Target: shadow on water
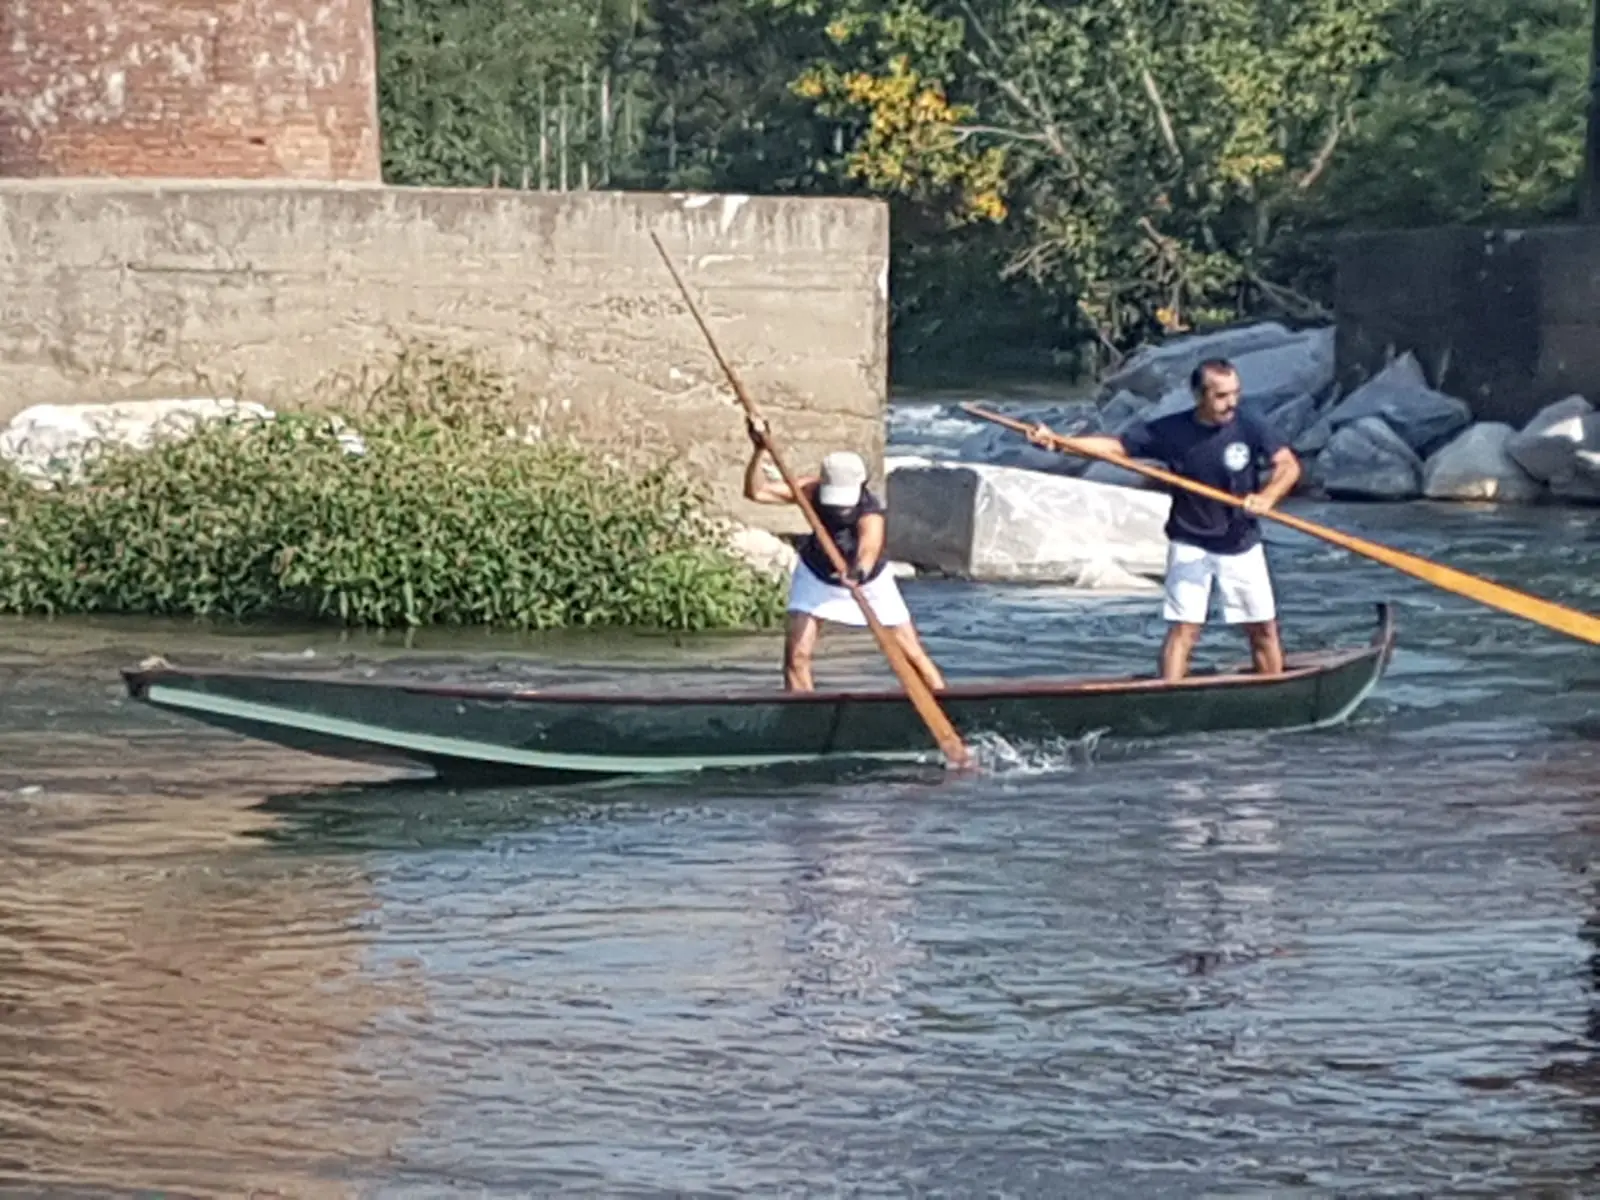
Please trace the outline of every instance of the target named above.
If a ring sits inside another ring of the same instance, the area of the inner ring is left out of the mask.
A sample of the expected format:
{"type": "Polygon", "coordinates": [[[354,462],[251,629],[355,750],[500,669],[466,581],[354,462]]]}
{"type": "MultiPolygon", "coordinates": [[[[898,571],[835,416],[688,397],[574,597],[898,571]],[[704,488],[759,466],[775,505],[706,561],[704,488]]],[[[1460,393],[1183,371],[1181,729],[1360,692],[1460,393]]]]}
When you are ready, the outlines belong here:
{"type": "Polygon", "coordinates": [[[249,838],[276,849],[315,854],[356,854],[372,852],[417,852],[478,847],[501,836],[528,833],[542,827],[588,822],[645,819],[698,807],[734,803],[780,808],[800,803],[824,790],[905,788],[934,789],[949,781],[939,765],[794,764],[748,770],[627,777],[550,786],[451,787],[429,777],[319,787],[270,795],[251,807],[275,820],[248,833],[249,838]]]}

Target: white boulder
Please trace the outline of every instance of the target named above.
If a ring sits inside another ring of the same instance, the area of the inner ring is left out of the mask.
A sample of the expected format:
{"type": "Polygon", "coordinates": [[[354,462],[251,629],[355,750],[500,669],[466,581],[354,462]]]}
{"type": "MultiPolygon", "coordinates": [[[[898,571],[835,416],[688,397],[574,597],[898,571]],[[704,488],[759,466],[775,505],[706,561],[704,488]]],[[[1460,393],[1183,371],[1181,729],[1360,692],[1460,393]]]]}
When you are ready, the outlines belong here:
{"type": "Polygon", "coordinates": [[[985,581],[1051,581],[1087,588],[1148,590],[1164,571],[1167,548],[1164,526],[1171,501],[1164,495],[1003,467],[963,464],[898,470],[888,480],[888,553],[895,559],[950,576],[985,581]]]}
{"type": "Polygon", "coordinates": [[[1513,426],[1496,422],[1484,422],[1472,426],[1427,460],[1423,472],[1423,495],[1431,499],[1512,503],[1528,503],[1538,498],[1544,490],[1543,485],[1526,472],[1508,452],[1508,444],[1515,435],[1513,426]]]}
{"type": "Polygon", "coordinates": [[[1593,429],[1594,409],[1583,396],[1573,395],[1547,406],[1529,420],[1522,430],[1512,438],[1507,448],[1511,457],[1535,480],[1549,482],[1573,473],[1578,452],[1587,449],[1600,449],[1600,429],[1593,429]]]}
{"type": "Polygon", "coordinates": [[[734,525],[727,531],[726,544],[731,553],[748,563],[757,570],[770,575],[786,577],[792,570],[798,556],[794,546],[788,541],[768,531],[748,526],[734,525]]]}
{"type": "Polygon", "coordinates": [[[1315,461],[1315,476],[1318,483],[1329,495],[1338,498],[1381,500],[1417,499],[1421,492],[1422,462],[1416,454],[1384,420],[1376,416],[1366,416],[1349,423],[1336,430],[1315,461]]]}
{"type": "Polygon", "coordinates": [[[1334,406],[1327,415],[1332,431],[1363,419],[1381,417],[1418,456],[1427,456],[1445,445],[1472,422],[1471,409],[1466,403],[1431,388],[1415,356],[1408,351],[1334,406]]]}
{"type": "Polygon", "coordinates": [[[98,404],[32,406],[18,414],[0,435],[0,457],[11,463],[22,475],[39,482],[57,480],[65,482],[77,478],[86,463],[104,447],[113,445],[138,450],[148,449],[160,439],[186,436],[202,423],[224,419],[271,420],[274,413],[260,405],[227,399],[171,399],[98,404]]]}

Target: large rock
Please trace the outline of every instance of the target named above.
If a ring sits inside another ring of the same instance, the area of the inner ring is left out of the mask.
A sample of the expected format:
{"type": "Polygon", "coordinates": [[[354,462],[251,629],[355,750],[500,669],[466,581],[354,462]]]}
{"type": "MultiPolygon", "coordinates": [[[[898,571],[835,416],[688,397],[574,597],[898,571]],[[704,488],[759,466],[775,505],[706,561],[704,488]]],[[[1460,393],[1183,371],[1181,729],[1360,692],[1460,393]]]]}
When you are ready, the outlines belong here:
{"type": "Polygon", "coordinates": [[[1511,425],[1486,421],[1472,426],[1426,461],[1423,472],[1423,495],[1430,499],[1527,503],[1537,499],[1544,491],[1543,485],[1527,473],[1508,453],[1508,444],[1516,432],[1511,425]]]}
{"type": "Polygon", "coordinates": [[[1315,419],[1292,439],[1291,446],[1295,453],[1303,458],[1314,457],[1326,448],[1333,435],[1333,427],[1327,416],[1324,415],[1315,419]]]}
{"type": "Polygon", "coordinates": [[[1600,432],[1589,428],[1595,411],[1583,396],[1573,395],[1547,406],[1538,413],[1511,439],[1507,449],[1511,457],[1534,479],[1547,483],[1573,473],[1577,452],[1586,449],[1600,449],[1600,432]]]}
{"type": "Polygon", "coordinates": [[[1101,409],[1098,414],[1099,431],[1111,435],[1119,434],[1144,418],[1153,401],[1132,391],[1119,391],[1101,409]]]}
{"type": "MultiPolygon", "coordinates": [[[[1584,450],[1577,451],[1570,470],[1550,481],[1550,493],[1557,499],[1593,503],[1600,502],[1600,450],[1584,450]]],[[[1600,429],[1596,429],[1593,441],[1600,441],[1600,429]]],[[[1590,417],[1591,420],[1600,421],[1600,417],[1590,417]]]]}
{"type": "MultiPolygon", "coordinates": [[[[1052,474],[1076,475],[1086,467],[1086,460],[1035,446],[1020,433],[970,416],[962,415],[974,427],[958,447],[955,458],[960,461],[1020,468],[1052,474]]],[[[1092,407],[1084,402],[1050,405],[1010,406],[1006,415],[1031,423],[1043,423],[1062,436],[1099,431],[1097,415],[1092,407]]]]}
{"type": "Polygon", "coordinates": [[[1278,405],[1264,414],[1279,436],[1292,446],[1317,420],[1317,398],[1312,395],[1304,395],[1278,405]]]}
{"type": "Polygon", "coordinates": [[[1425,458],[1444,446],[1472,422],[1471,408],[1464,402],[1432,389],[1414,355],[1407,352],[1332,408],[1327,415],[1332,430],[1336,432],[1342,427],[1367,418],[1382,418],[1417,455],[1425,458]]]}
{"type": "Polygon", "coordinates": [[[770,532],[749,526],[731,524],[726,531],[726,545],[730,552],[748,563],[757,570],[770,575],[788,577],[798,557],[793,543],[770,532]]]}
{"type": "Polygon", "coordinates": [[[1314,463],[1317,484],[1331,496],[1344,499],[1401,500],[1417,498],[1421,492],[1422,462],[1416,454],[1382,418],[1371,416],[1358,419],[1337,429],[1314,463]]]}
{"type": "Polygon", "coordinates": [[[1265,322],[1238,328],[1180,337],[1141,349],[1103,381],[1104,389],[1109,393],[1126,390],[1156,401],[1178,387],[1187,389],[1189,374],[1201,361],[1216,357],[1238,360],[1248,354],[1280,346],[1297,336],[1277,322],[1265,322]]]}
{"type": "Polygon", "coordinates": [[[225,399],[172,399],[99,404],[33,406],[20,412],[0,435],[0,457],[12,463],[21,474],[36,481],[70,481],[79,477],[85,464],[104,446],[113,445],[146,450],[161,439],[186,436],[202,423],[229,418],[252,420],[273,419],[272,412],[260,405],[225,399]]]}
{"type": "MultiPolygon", "coordinates": [[[[1330,328],[1287,334],[1272,345],[1233,357],[1240,379],[1243,405],[1281,430],[1291,440],[1314,420],[1319,400],[1331,390],[1334,382],[1334,331],[1330,328]]],[[[1122,433],[1135,426],[1192,409],[1195,402],[1186,371],[1151,402],[1137,407],[1123,396],[1138,396],[1132,392],[1120,393],[1102,409],[1101,420],[1107,432],[1122,433]],[[1112,417],[1121,418],[1113,425],[1112,417]]],[[[1194,364],[1212,355],[1194,355],[1194,364]]]]}
{"type": "Polygon", "coordinates": [[[1279,406],[1305,397],[1318,398],[1326,394],[1335,381],[1335,329],[1330,326],[1296,333],[1287,342],[1238,355],[1233,360],[1240,377],[1242,394],[1268,413],[1279,406]]]}
{"type": "Polygon", "coordinates": [[[1054,581],[1087,588],[1148,589],[1164,570],[1167,547],[1164,525],[1171,502],[1165,495],[1003,467],[962,465],[899,469],[888,478],[888,553],[895,559],[951,576],[986,581],[1054,581]]]}

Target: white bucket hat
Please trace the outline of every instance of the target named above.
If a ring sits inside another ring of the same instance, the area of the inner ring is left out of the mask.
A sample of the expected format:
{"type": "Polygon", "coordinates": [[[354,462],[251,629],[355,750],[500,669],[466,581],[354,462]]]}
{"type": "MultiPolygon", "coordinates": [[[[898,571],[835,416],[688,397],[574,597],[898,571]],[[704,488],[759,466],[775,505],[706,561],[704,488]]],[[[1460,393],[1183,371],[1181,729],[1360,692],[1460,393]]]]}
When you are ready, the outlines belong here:
{"type": "Polygon", "coordinates": [[[867,469],[860,455],[847,451],[839,451],[826,455],[822,461],[817,502],[830,507],[850,508],[858,502],[867,478],[867,469]]]}

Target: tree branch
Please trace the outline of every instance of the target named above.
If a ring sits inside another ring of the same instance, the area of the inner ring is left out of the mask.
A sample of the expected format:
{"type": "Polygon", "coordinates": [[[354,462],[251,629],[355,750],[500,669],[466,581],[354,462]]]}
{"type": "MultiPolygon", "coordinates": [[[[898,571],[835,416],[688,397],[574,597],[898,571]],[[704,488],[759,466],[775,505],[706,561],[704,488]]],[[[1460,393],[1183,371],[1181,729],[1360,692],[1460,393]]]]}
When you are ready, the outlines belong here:
{"type": "Polygon", "coordinates": [[[1172,121],[1156,82],[1148,67],[1141,67],[1140,72],[1142,83],[1147,96],[1155,109],[1157,120],[1163,139],[1177,166],[1181,169],[1184,163],[1183,155],[1178,143],[1172,121]]]}
{"type": "MultiPolygon", "coordinates": [[[[1026,95],[1013,80],[999,70],[997,65],[986,63],[974,51],[968,50],[965,56],[991,84],[1008,96],[1026,113],[1041,126],[1043,143],[1063,162],[1072,165],[1073,159],[1052,113],[1042,110],[1040,103],[1026,95]]],[[[986,45],[998,64],[1006,59],[1005,53],[977,15],[968,0],[959,0],[960,6],[975,33],[986,45]]]]}
{"type": "Polygon", "coordinates": [[[1321,320],[1332,320],[1334,314],[1317,301],[1289,287],[1271,282],[1252,269],[1247,275],[1251,282],[1284,311],[1321,320]]]}
{"type": "Polygon", "coordinates": [[[990,135],[1023,142],[1043,143],[1047,141],[1044,134],[988,125],[960,125],[952,127],[954,132],[958,135],[958,141],[964,141],[971,136],[980,135],[990,135]]]}
{"type": "Polygon", "coordinates": [[[1330,126],[1322,144],[1308,169],[1296,183],[1297,190],[1303,193],[1312,188],[1329,167],[1342,135],[1344,121],[1341,115],[1336,114],[1330,122],[1330,126]]]}

